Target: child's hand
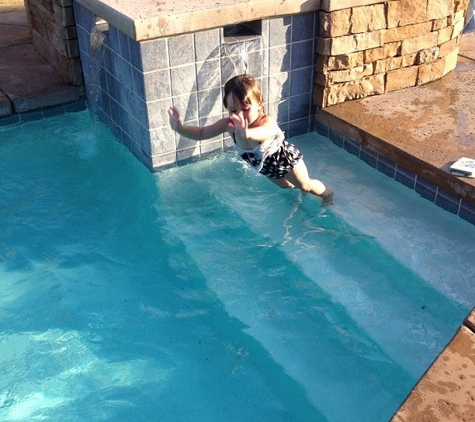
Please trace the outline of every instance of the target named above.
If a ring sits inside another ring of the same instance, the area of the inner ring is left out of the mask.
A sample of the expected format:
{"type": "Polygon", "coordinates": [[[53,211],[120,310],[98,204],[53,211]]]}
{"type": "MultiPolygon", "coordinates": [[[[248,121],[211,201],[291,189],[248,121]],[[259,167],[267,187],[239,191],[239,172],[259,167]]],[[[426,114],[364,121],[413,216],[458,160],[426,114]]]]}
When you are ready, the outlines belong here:
{"type": "Polygon", "coordinates": [[[248,122],[244,117],[242,114],[234,114],[234,113],[230,115],[230,122],[228,126],[231,131],[235,133],[236,137],[243,140],[248,138],[247,134],[248,128],[248,122]]]}
{"type": "Polygon", "coordinates": [[[182,126],[182,122],[178,110],[174,107],[170,107],[168,111],[170,125],[174,131],[178,131],[182,126]]]}

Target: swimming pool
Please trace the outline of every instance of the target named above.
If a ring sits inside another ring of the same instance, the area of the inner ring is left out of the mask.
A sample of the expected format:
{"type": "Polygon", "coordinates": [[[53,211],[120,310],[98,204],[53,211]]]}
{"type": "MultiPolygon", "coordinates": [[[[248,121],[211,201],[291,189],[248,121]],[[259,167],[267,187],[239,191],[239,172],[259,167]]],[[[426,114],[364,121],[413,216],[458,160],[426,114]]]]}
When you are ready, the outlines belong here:
{"type": "Polygon", "coordinates": [[[228,154],[152,175],[100,125],[93,132],[87,111],[47,118],[10,129],[1,128],[0,207],[0,340],[0,420],[5,421],[258,421],[379,422],[388,420],[413,386],[454,333],[475,302],[475,272],[470,243],[475,233],[472,225],[422,199],[417,194],[381,174],[315,133],[296,138],[313,176],[321,178],[336,190],[336,205],[323,210],[315,198],[277,189],[228,154]]]}

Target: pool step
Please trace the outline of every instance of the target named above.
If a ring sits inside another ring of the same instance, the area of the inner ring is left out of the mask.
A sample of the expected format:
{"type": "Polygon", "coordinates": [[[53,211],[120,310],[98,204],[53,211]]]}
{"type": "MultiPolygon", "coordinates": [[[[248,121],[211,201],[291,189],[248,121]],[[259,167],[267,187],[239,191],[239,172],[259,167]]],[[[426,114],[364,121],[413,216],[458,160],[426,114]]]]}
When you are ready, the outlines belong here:
{"type": "MultiPolygon", "coordinates": [[[[240,163],[223,157],[207,162],[202,162],[165,172],[157,176],[160,195],[167,211],[165,218],[168,230],[179,238],[207,281],[207,286],[223,304],[226,311],[247,326],[246,332],[265,347],[271,357],[284,367],[286,372],[304,386],[317,404],[325,387],[339,381],[331,377],[319,379],[338,360],[356,359],[359,367],[346,375],[356,383],[375,369],[367,366],[369,362],[379,362],[384,368],[385,378],[397,377],[394,371],[414,382],[436,355],[438,345],[431,344],[438,335],[437,315],[433,318],[431,312],[449,315],[450,309],[445,298],[397,262],[391,264],[398,275],[392,279],[386,275],[385,261],[392,259],[373,239],[357,231],[333,214],[332,208],[322,209],[317,198],[299,196],[299,192],[270,189],[266,180],[247,173],[240,163]],[[430,309],[419,303],[406,284],[429,290],[428,294],[433,300],[430,309]],[[366,281],[377,277],[376,285],[366,281]],[[332,356],[327,356],[328,344],[332,350],[332,356]],[[403,284],[397,277],[405,279],[403,284]]],[[[390,396],[396,387],[379,385],[378,390],[390,396]]],[[[325,399],[338,409],[335,397],[325,399]]],[[[373,373],[376,384],[380,381],[379,374],[373,373]]],[[[325,414],[329,409],[319,409],[325,414]]]]}

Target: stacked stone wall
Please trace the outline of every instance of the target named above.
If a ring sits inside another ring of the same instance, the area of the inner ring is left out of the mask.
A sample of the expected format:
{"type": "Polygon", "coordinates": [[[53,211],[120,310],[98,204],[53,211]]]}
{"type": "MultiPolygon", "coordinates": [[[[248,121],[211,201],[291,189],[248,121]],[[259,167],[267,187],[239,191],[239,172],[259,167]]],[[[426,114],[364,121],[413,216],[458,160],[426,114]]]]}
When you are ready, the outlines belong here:
{"type": "Polygon", "coordinates": [[[34,48],[58,71],[66,83],[77,86],[82,85],[83,81],[75,23],[72,4],[72,0],[25,0],[25,5],[30,25],[34,48]]]}
{"type": "Polygon", "coordinates": [[[315,105],[322,108],[349,100],[381,94],[400,89],[424,84],[438,79],[454,69],[456,65],[461,34],[464,26],[464,19],[469,0],[391,0],[375,4],[330,11],[320,11],[319,17],[320,23],[317,44],[317,70],[314,100],[315,105]]]}
{"type": "MultiPolygon", "coordinates": [[[[317,43],[316,74],[315,80],[314,105],[324,107],[350,100],[380,94],[427,83],[440,78],[456,67],[459,44],[469,0],[350,0],[322,1],[319,12],[319,29],[317,43]]],[[[55,68],[67,83],[74,85],[82,85],[83,81],[73,9],[73,0],[25,0],[35,48],[55,68]]]]}

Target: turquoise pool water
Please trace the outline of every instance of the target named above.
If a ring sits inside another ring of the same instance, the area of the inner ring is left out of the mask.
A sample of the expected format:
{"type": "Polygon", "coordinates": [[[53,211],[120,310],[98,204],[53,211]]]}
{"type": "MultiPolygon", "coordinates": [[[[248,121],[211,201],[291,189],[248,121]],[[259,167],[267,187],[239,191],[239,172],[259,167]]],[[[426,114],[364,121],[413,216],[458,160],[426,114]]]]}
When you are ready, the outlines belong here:
{"type": "Polygon", "coordinates": [[[49,118],[0,131],[0,375],[0,421],[222,421],[387,422],[413,386],[454,333],[475,302],[475,265],[471,248],[475,228],[372,169],[318,135],[312,134],[293,139],[305,153],[312,176],[318,176],[336,190],[336,205],[323,210],[315,198],[281,190],[247,170],[231,153],[152,175],[101,126],[93,130],[87,111],[49,118]]]}

